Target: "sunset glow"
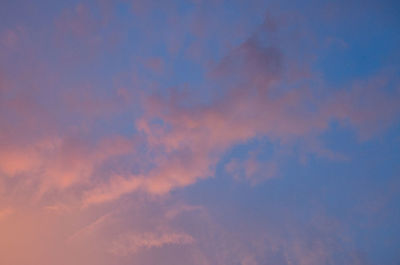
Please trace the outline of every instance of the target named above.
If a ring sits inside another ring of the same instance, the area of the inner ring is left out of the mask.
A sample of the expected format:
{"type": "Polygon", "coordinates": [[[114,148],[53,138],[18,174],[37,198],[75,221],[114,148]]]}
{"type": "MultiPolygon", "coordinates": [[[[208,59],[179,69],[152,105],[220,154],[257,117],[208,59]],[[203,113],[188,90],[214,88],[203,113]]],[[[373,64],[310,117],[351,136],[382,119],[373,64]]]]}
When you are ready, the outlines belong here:
{"type": "Polygon", "coordinates": [[[397,1],[359,0],[318,1],[314,0],[114,0],[50,1],[2,0],[0,6],[0,265],[399,265],[400,260],[400,6],[397,1]]]}

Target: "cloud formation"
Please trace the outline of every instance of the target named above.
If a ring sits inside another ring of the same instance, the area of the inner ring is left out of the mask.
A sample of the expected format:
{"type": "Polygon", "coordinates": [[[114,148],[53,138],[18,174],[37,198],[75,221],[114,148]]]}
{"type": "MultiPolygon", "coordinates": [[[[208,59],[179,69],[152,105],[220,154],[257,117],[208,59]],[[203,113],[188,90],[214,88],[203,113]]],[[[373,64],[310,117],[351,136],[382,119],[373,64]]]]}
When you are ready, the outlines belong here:
{"type": "Polygon", "coordinates": [[[395,36],[398,21],[388,3],[365,2],[361,13],[358,1],[329,4],[310,0],[291,3],[278,1],[168,1],[85,1],[78,3],[39,2],[34,5],[19,0],[5,3],[0,13],[5,22],[0,25],[0,224],[0,264],[108,264],[240,264],[245,265],[270,264],[370,264],[374,260],[395,264],[395,239],[398,217],[391,213],[396,211],[397,189],[392,187],[389,198],[379,198],[377,190],[387,190],[398,174],[398,126],[400,110],[400,84],[396,51],[399,41],[395,36]],[[374,228],[359,232],[362,219],[375,220],[377,214],[372,210],[358,210],[361,201],[373,208],[377,201],[384,220],[374,228]],[[382,238],[387,239],[379,247],[375,244],[382,238]],[[393,233],[382,232],[386,224],[393,233]]]}
{"type": "Polygon", "coordinates": [[[178,233],[164,233],[160,234],[150,233],[134,235],[127,235],[118,239],[112,243],[112,247],[110,250],[110,252],[116,255],[123,255],[133,254],[138,251],[142,249],[148,249],[153,248],[162,247],[166,245],[182,245],[191,244],[195,241],[190,235],[178,233]]]}

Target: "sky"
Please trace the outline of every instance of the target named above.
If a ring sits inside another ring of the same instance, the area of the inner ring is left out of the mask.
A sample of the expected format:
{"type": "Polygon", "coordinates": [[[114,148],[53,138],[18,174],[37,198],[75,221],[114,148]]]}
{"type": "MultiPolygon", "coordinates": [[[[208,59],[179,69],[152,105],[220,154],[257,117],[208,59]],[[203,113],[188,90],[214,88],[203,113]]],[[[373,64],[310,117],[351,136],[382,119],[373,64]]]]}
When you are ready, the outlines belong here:
{"type": "Polygon", "coordinates": [[[296,265],[400,265],[400,46],[400,6],[397,1],[379,0],[284,0],[89,0],[51,1],[2,0],[0,4],[0,264],[5,265],[296,265]]]}

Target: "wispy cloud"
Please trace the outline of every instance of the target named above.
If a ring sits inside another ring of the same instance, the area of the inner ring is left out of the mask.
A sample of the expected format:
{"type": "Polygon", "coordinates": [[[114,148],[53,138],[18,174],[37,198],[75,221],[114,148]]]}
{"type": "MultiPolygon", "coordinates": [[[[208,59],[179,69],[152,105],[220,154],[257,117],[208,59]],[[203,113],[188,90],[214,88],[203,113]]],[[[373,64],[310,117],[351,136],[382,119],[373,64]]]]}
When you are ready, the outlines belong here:
{"type": "Polygon", "coordinates": [[[157,233],[149,232],[151,233],[135,234],[130,234],[122,236],[115,241],[112,242],[112,246],[110,252],[116,255],[127,255],[134,254],[138,251],[143,250],[154,248],[159,248],[168,245],[183,245],[191,244],[195,241],[190,235],[181,233],[173,233],[175,232],[167,233],[168,232],[161,233],[157,233]]]}
{"type": "Polygon", "coordinates": [[[311,0],[289,2],[256,0],[248,1],[201,0],[187,1],[117,1],[99,0],[76,3],[11,1],[3,4],[0,13],[3,22],[0,26],[0,229],[0,264],[20,265],[31,262],[39,264],[138,264],[266,264],[368,264],[367,260],[393,259],[398,217],[391,213],[396,211],[397,190],[387,188],[398,173],[397,161],[398,131],[400,108],[400,81],[398,77],[397,20],[390,2],[366,1],[339,1],[329,4],[311,0]],[[372,221],[376,227],[363,233],[356,224],[364,215],[371,221],[378,215],[386,216],[387,231],[372,221]],[[353,211],[353,205],[372,203],[367,210],[353,211]],[[387,239],[378,247],[374,241],[382,238],[387,239]],[[384,190],[389,190],[389,196],[379,196],[384,190]],[[368,244],[359,244],[367,238],[368,244]]]}

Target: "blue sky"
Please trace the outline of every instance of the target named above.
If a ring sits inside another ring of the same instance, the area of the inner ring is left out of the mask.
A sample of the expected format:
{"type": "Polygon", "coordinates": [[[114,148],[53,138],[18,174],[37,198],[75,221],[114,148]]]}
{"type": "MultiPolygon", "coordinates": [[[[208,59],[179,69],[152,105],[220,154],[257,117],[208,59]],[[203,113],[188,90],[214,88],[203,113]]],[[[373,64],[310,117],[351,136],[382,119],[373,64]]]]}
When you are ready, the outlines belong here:
{"type": "Polygon", "coordinates": [[[224,265],[343,265],[397,265],[400,261],[398,250],[400,243],[400,186],[398,162],[400,158],[399,4],[395,1],[327,1],[299,0],[293,1],[237,0],[147,1],[143,0],[35,1],[4,1],[0,6],[0,231],[0,263],[10,265],[36,264],[139,265],[163,264],[224,265]]]}

